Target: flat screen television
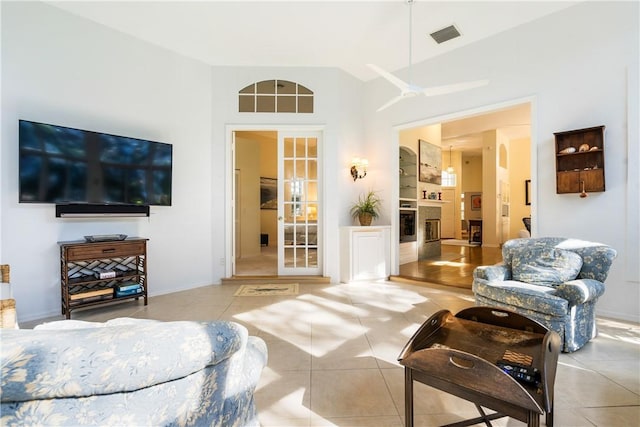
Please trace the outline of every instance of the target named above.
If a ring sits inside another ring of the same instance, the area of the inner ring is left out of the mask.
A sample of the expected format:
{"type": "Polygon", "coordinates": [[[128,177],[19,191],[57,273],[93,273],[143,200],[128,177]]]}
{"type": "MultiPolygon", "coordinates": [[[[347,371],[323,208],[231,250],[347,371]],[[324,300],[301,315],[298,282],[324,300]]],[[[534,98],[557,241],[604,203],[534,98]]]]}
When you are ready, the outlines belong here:
{"type": "Polygon", "coordinates": [[[32,203],[126,205],[153,205],[170,206],[172,193],[172,144],[163,143],[96,132],[24,120],[19,120],[19,203],[32,203]]]}

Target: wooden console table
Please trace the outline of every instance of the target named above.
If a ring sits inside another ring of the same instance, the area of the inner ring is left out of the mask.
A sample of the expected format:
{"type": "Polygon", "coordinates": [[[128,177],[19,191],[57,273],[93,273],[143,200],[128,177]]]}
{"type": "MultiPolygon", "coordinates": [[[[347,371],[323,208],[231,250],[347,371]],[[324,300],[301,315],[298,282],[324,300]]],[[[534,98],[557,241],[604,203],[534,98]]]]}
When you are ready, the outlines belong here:
{"type": "Polygon", "coordinates": [[[540,427],[540,414],[546,414],[546,426],[553,427],[553,393],[560,342],[558,334],[549,330],[537,322],[510,311],[487,307],[474,307],[460,311],[454,316],[447,310],[438,311],[424,323],[405,346],[398,359],[405,368],[405,418],[407,427],[413,427],[413,381],[418,381],[474,403],[480,413],[480,417],[451,424],[447,427],[463,427],[483,422],[491,426],[490,420],[508,416],[526,423],[530,427],[540,427]],[[520,383],[495,364],[505,357],[507,351],[509,356],[522,358],[526,364],[538,370],[540,378],[536,384],[520,383]],[[492,409],[498,413],[485,414],[482,407],[492,409]]]}
{"type": "Polygon", "coordinates": [[[148,305],[147,264],[147,238],[132,237],[124,240],[95,242],[79,241],[59,242],[60,250],[61,280],[61,298],[62,312],[69,320],[72,311],[79,308],[127,300],[144,298],[144,305],[148,305]],[[117,293],[116,289],[122,286],[137,288],[136,292],[123,295],[117,293]]]}

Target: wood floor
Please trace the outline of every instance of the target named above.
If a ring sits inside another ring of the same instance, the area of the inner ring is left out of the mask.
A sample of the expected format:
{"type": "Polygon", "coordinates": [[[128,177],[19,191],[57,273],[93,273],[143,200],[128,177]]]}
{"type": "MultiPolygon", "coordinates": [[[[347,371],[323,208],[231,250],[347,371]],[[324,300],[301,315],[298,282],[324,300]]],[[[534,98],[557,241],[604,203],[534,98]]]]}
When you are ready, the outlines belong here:
{"type": "MultiPolygon", "coordinates": [[[[392,276],[392,280],[433,283],[461,288],[471,289],[473,277],[473,270],[480,265],[490,265],[498,263],[502,260],[500,248],[472,247],[447,245],[443,244],[440,256],[425,260],[399,265],[399,275],[392,276]]],[[[285,283],[291,281],[291,277],[277,277],[277,247],[262,247],[260,255],[236,261],[236,275],[229,278],[222,279],[223,283],[285,283]]],[[[295,276],[295,281],[300,283],[313,282],[328,283],[329,278],[314,276],[295,276]]]]}
{"type": "Polygon", "coordinates": [[[442,244],[441,256],[400,265],[398,275],[391,278],[395,278],[418,282],[423,281],[462,288],[471,289],[473,278],[473,270],[479,265],[492,265],[502,261],[501,248],[491,248],[476,246],[472,247],[447,245],[442,244]]]}

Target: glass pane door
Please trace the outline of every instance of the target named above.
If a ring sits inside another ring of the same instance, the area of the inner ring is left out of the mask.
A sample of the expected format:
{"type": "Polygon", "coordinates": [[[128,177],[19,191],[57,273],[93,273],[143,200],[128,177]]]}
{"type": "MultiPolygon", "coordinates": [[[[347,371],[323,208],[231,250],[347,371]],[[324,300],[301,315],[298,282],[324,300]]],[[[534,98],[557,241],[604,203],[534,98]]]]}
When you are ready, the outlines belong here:
{"type": "Polygon", "coordinates": [[[278,142],[279,166],[278,195],[279,225],[278,229],[280,241],[278,259],[278,275],[321,275],[320,250],[320,228],[319,224],[320,206],[318,151],[320,132],[307,132],[301,133],[285,132],[279,133],[278,142]]]}

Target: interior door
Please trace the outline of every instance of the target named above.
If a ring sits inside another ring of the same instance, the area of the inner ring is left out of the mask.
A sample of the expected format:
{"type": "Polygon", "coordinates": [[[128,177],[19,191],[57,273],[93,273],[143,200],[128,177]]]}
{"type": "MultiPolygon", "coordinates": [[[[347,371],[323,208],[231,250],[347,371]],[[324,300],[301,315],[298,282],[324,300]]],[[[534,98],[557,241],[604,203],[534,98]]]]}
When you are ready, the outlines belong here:
{"type": "Polygon", "coordinates": [[[278,238],[281,243],[278,247],[278,275],[321,275],[321,197],[319,185],[319,158],[318,154],[321,137],[321,132],[278,132],[278,238]]]}

